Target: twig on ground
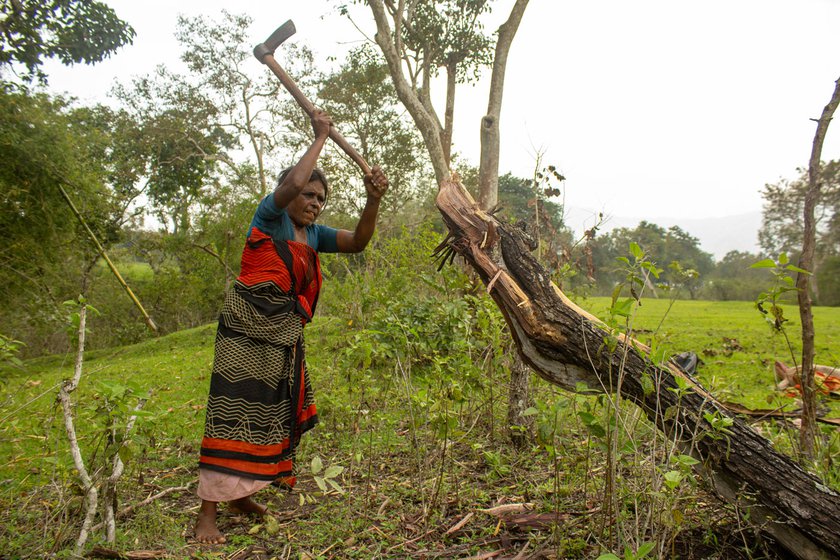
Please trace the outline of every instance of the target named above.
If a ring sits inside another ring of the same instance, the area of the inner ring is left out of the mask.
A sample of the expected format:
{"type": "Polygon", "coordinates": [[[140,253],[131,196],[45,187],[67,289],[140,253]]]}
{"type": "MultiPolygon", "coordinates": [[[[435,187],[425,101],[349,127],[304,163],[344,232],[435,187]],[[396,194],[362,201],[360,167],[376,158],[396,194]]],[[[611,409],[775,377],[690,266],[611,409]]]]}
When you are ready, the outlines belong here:
{"type": "Polygon", "coordinates": [[[498,550],[474,556],[470,556],[464,560],[484,560],[495,557],[505,552],[505,549],[498,549],[498,550]]]}
{"type": "MultiPolygon", "coordinates": [[[[192,483],[188,483],[187,485],[178,487],[171,487],[151,496],[150,496],[138,503],[128,506],[117,513],[116,517],[119,518],[126,516],[136,509],[143,507],[164,496],[174,492],[190,490],[189,489],[192,483]]],[[[91,530],[94,531],[101,529],[104,523],[100,522],[100,523],[92,527],[91,530]]]]}
{"type": "Polygon", "coordinates": [[[342,541],[338,540],[334,542],[329,546],[318,554],[319,557],[322,557],[333,548],[342,541]]]}
{"type": "Polygon", "coordinates": [[[389,548],[386,552],[390,552],[394,550],[416,542],[436,531],[436,529],[430,529],[424,533],[419,536],[404,542],[400,543],[389,548]]]}
{"type": "Polygon", "coordinates": [[[518,503],[514,504],[507,504],[485,509],[479,509],[477,511],[491,515],[497,516],[513,512],[520,513],[532,509],[535,505],[532,503],[518,503]]]}
{"type": "Polygon", "coordinates": [[[464,516],[461,520],[446,531],[445,535],[449,535],[454,533],[461,529],[473,516],[475,513],[471,512],[464,516]]]}
{"type": "Polygon", "coordinates": [[[530,541],[526,541],[524,546],[523,547],[519,552],[513,559],[514,560],[522,560],[525,558],[525,554],[529,547],[530,543],[530,541]]]}

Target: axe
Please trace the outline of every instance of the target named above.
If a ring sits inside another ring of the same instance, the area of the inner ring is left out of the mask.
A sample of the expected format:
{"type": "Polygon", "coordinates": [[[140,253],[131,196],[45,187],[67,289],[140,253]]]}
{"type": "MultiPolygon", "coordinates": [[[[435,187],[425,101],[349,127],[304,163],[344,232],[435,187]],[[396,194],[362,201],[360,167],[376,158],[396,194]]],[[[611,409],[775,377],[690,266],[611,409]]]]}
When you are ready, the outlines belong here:
{"type": "MultiPolygon", "coordinates": [[[[295,33],[296,29],[292,21],[288,20],[274,31],[265,42],[256,46],[253,51],[256,58],[262,63],[269,67],[305,112],[311,117],[316,109],[311,102],[303,93],[292,79],[280,66],[275,59],[274,52],[283,42],[295,33]]],[[[364,159],[349,143],[334,126],[330,128],[329,136],[360,168],[364,175],[369,175],[372,170],[364,159]]]]}

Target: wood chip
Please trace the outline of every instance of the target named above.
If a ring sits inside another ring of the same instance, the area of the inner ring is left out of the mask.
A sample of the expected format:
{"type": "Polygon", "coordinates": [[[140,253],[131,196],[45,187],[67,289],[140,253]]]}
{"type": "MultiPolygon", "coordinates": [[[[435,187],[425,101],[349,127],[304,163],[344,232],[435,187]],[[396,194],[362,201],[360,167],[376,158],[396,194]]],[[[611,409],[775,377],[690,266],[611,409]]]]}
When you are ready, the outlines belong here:
{"type": "Polygon", "coordinates": [[[477,511],[488,514],[498,516],[508,513],[517,513],[527,511],[534,508],[534,503],[514,503],[512,504],[506,504],[484,509],[480,509],[477,511]]]}
{"type": "Polygon", "coordinates": [[[474,513],[470,512],[463,518],[459,522],[454,525],[448,530],[446,531],[445,535],[449,535],[458,531],[473,517],[474,513]]]}
{"type": "Polygon", "coordinates": [[[500,268],[494,276],[490,281],[487,286],[486,291],[489,295],[494,285],[504,270],[500,268]]]}

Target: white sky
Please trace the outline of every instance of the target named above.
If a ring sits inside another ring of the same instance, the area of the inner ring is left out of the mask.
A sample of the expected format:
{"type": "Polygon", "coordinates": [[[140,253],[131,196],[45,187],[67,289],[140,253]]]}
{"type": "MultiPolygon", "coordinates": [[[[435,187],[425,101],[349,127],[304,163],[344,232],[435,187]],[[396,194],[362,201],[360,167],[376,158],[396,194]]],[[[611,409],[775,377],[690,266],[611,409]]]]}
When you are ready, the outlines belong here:
{"type": "MultiPolygon", "coordinates": [[[[633,0],[533,0],[527,9],[510,54],[502,114],[501,171],[530,177],[537,149],[566,176],[567,205],[616,216],[706,218],[761,211],[760,191],[765,183],[796,176],[796,168],[807,166],[816,123],[840,73],[840,0],[633,0]]],[[[298,32],[290,41],[305,42],[321,57],[340,55],[362,37],[350,22],[334,14],[336,2],[324,0],[291,1],[151,0],[106,0],[138,32],[134,43],[100,65],[65,69],[50,63],[51,88],[75,94],[85,101],[103,100],[112,83],[147,73],[160,63],[177,68],[180,49],[173,36],[177,14],[219,17],[222,9],[253,16],[253,44],[260,43],[286,19],[294,19],[298,32]]],[[[456,109],[455,149],[477,163],[479,123],[487,104],[487,79],[473,87],[461,86],[456,109]]],[[[840,122],[829,128],[822,159],[840,159],[840,122]]],[[[513,0],[498,0],[487,29],[495,29],[506,17],[513,0]]],[[[357,24],[372,30],[372,16],[362,8],[357,24]]]]}

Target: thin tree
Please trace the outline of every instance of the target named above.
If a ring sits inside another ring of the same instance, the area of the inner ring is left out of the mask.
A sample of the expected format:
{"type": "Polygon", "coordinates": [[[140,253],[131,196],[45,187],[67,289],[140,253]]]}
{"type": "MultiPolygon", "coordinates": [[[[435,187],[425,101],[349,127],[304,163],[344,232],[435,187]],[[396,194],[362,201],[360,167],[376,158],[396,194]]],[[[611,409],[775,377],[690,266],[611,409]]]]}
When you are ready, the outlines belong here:
{"type": "Polygon", "coordinates": [[[498,198],[498,184],[500,141],[500,132],[499,125],[506,70],[509,50],[529,0],[516,0],[507,21],[501,25],[499,29],[492,71],[487,113],[482,119],[481,128],[481,145],[479,175],[479,186],[478,201],[482,209],[488,210],[496,206],[498,198]]]}
{"type": "Polygon", "coordinates": [[[448,0],[443,2],[421,1],[366,0],[376,21],[376,41],[385,57],[398,97],[409,113],[420,132],[430,157],[438,184],[452,176],[449,168],[454,117],[455,85],[471,80],[481,67],[490,61],[488,39],[482,35],[478,16],[488,10],[489,2],[485,0],[448,0]],[[443,124],[432,103],[431,84],[440,68],[444,68],[447,76],[447,91],[443,124]]]}
{"type": "MultiPolygon", "coordinates": [[[[812,305],[810,294],[811,273],[798,272],[796,281],[802,332],[802,345],[801,378],[802,405],[800,437],[800,452],[804,458],[811,459],[814,455],[816,431],[816,393],[814,383],[814,331],[812,305]]],[[[799,268],[805,271],[813,271],[816,240],[816,230],[815,209],[820,196],[820,162],[823,144],[830,121],[840,101],[840,77],[835,83],[835,89],[829,102],[824,108],[821,116],[817,121],[817,128],[813,142],[808,171],[808,188],[806,192],[804,207],[804,234],[799,268]]]]}
{"type": "MultiPolygon", "coordinates": [[[[481,42],[470,30],[455,26],[458,31],[444,34],[444,38],[456,43],[446,50],[445,40],[430,42],[428,35],[423,41],[416,31],[426,20],[414,20],[420,12],[416,2],[399,1],[397,6],[392,1],[368,0],[377,25],[376,41],[384,55],[399,98],[409,112],[422,135],[439,185],[451,178],[450,160],[455,89],[455,79],[460,67],[481,64],[484,60],[480,53],[470,59],[467,55],[470,45],[481,46],[481,42]],[[441,126],[431,101],[430,80],[435,60],[442,60],[447,72],[447,86],[445,127],[441,126]],[[444,43],[444,48],[433,52],[429,46],[433,43],[444,43]],[[416,45],[411,56],[406,45],[416,45]],[[421,70],[419,75],[411,70],[415,67],[421,70]],[[388,15],[395,26],[392,31],[388,15]]],[[[489,211],[497,205],[500,143],[499,125],[508,55],[529,0],[516,0],[507,19],[499,28],[493,59],[487,111],[481,122],[481,144],[478,200],[482,210],[489,211]]],[[[514,352],[509,390],[508,426],[521,426],[527,423],[524,414],[529,402],[530,370],[514,352]]],[[[487,8],[488,2],[444,2],[464,10],[469,7],[474,18],[487,8]]],[[[514,445],[522,444],[526,439],[520,430],[510,429],[509,434],[514,445]]],[[[433,2],[419,2],[421,7],[432,8],[428,13],[438,13],[433,2]]],[[[459,21],[455,14],[449,14],[450,18],[459,21]]]]}

